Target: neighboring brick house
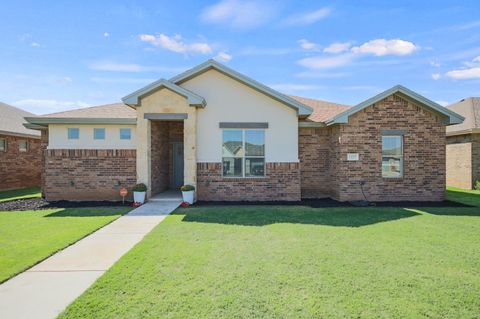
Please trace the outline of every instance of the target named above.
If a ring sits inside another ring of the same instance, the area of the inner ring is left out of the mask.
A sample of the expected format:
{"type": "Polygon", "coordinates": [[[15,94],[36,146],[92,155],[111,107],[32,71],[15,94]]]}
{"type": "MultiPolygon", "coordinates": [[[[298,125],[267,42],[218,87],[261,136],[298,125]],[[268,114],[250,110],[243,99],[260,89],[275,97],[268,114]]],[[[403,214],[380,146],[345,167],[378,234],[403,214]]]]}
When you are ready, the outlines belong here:
{"type": "Polygon", "coordinates": [[[344,201],[365,199],[375,201],[420,200],[433,201],[444,200],[445,178],[445,125],[462,123],[463,117],[401,86],[395,86],[353,107],[312,99],[284,95],[213,60],[209,60],[169,80],[161,79],[124,97],[123,103],[107,105],[27,118],[29,127],[42,130],[45,148],[43,190],[48,200],[119,199],[118,190],[122,187],[132,187],[137,181],[148,185],[148,196],[185,184],[196,185],[198,200],[222,201],[296,201],[305,198],[330,197],[344,201]]]}
{"type": "Polygon", "coordinates": [[[12,189],[36,186],[40,186],[41,165],[40,132],[37,130],[28,129],[23,126],[25,122],[24,117],[35,116],[33,114],[0,102],[0,190],[12,189]]]}
{"type": "Polygon", "coordinates": [[[472,189],[476,181],[480,180],[480,97],[469,97],[448,106],[449,109],[465,117],[465,119],[463,123],[447,127],[447,145],[446,156],[447,170],[446,174],[447,178],[447,185],[467,189],[472,189]]]}

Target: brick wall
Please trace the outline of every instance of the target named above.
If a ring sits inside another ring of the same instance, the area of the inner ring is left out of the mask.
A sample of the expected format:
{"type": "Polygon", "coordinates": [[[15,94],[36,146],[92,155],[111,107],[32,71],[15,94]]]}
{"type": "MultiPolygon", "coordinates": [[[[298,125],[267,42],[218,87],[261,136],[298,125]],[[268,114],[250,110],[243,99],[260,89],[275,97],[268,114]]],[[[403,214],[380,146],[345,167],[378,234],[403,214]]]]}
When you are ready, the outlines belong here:
{"type": "Polygon", "coordinates": [[[337,164],[333,168],[332,177],[333,197],[343,200],[354,200],[363,199],[360,182],[365,182],[363,189],[368,200],[375,201],[421,200],[428,201],[444,200],[445,176],[445,151],[446,145],[445,128],[438,116],[403,99],[397,95],[393,95],[351,116],[348,124],[337,125],[331,135],[331,160],[337,164]],[[381,174],[381,129],[396,129],[405,130],[404,141],[404,173],[402,178],[393,179],[383,178],[381,174]],[[360,161],[347,161],[347,153],[359,153],[360,161]]]}
{"type": "Polygon", "coordinates": [[[299,156],[300,164],[301,186],[301,198],[316,198],[329,197],[331,192],[330,177],[330,138],[331,130],[328,128],[299,128],[299,156]]]}
{"type": "Polygon", "coordinates": [[[41,154],[40,139],[38,139],[5,135],[0,135],[0,138],[5,139],[7,144],[7,148],[6,151],[0,151],[0,190],[12,189],[36,186],[41,186],[41,154]],[[19,141],[27,139],[28,147],[27,152],[21,152],[19,149],[19,141]]]}
{"type": "Polygon", "coordinates": [[[45,150],[45,171],[43,192],[47,200],[122,200],[118,190],[122,187],[129,189],[129,194],[128,198],[130,199],[132,194],[131,189],[136,183],[136,150],[91,150],[77,149],[73,150],[59,149],[45,150]]]}
{"type": "Polygon", "coordinates": [[[266,178],[224,178],[222,175],[222,163],[197,163],[197,199],[209,201],[299,201],[301,197],[300,182],[300,167],[299,163],[266,163],[266,178]]]}

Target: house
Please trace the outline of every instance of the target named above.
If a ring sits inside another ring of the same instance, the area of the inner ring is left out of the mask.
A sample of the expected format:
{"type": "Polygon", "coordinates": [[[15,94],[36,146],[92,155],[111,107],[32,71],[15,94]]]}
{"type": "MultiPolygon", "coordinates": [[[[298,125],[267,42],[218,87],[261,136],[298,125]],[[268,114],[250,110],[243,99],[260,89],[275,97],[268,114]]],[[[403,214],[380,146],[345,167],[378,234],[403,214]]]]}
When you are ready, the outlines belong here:
{"type": "Polygon", "coordinates": [[[214,60],[209,60],[168,80],[160,79],[124,97],[123,103],[107,105],[27,118],[27,127],[40,130],[46,146],[43,191],[48,200],[86,200],[119,200],[119,187],[132,187],[137,181],[148,185],[148,196],[185,184],[196,185],[198,200],[217,201],[295,201],[304,198],[332,197],[341,201],[367,199],[373,201],[416,200],[438,201],[444,199],[445,179],[445,125],[462,123],[462,117],[402,86],[396,86],[353,107],[311,99],[284,95],[214,60]]]}
{"type": "Polygon", "coordinates": [[[447,136],[446,162],[447,168],[446,172],[447,180],[447,185],[461,188],[470,189],[474,187],[476,181],[480,180],[480,97],[470,97],[448,106],[447,108],[465,117],[465,121],[459,124],[448,126],[446,130],[447,136]]]}
{"type": "Polygon", "coordinates": [[[40,132],[37,130],[28,129],[23,126],[25,116],[34,116],[34,114],[27,112],[7,104],[0,103],[0,190],[14,189],[40,185],[41,171],[41,161],[40,132]]]}

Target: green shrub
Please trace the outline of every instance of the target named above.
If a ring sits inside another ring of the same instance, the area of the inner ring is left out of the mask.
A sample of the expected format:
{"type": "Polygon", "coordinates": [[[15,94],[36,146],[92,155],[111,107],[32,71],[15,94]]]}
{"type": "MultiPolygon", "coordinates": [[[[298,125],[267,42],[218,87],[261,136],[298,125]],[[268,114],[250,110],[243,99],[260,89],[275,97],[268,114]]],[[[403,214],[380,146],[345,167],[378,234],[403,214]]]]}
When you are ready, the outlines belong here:
{"type": "Polygon", "coordinates": [[[142,183],[138,183],[140,184],[136,184],[133,188],[133,191],[136,192],[146,192],[147,190],[147,186],[144,184],[142,183]]]}
{"type": "Polygon", "coordinates": [[[476,180],[474,185],[474,189],[476,190],[480,190],[480,180],[476,180]]]}
{"type": "Polygon", "coordinates": [[[196,188],[192,185],[185,185],[181,187],[181,191],[187,192],[188,191],[194,191],[195,189],[196,188]]]}

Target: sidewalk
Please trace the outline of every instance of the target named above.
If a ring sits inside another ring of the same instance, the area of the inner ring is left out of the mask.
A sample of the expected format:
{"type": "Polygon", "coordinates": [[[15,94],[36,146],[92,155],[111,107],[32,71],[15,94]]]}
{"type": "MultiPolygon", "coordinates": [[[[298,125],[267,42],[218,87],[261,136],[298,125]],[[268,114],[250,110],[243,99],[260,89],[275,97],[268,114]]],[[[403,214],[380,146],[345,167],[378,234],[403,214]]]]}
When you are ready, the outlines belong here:
{"type": "Polygon", "coordinates": [[[0,315],[2,319],[35,318],[54,318],[87,289],[98,278],[137,243],[169,214],[177,208],[181,202],[181,198],[175,193],[165,193],[154,197],[146,204],[134,210],[61,251],[35,266],[0,285],[0,315]]]}

